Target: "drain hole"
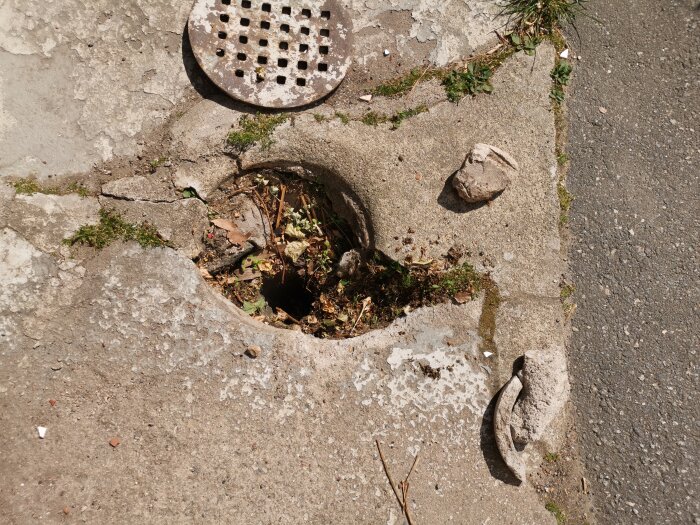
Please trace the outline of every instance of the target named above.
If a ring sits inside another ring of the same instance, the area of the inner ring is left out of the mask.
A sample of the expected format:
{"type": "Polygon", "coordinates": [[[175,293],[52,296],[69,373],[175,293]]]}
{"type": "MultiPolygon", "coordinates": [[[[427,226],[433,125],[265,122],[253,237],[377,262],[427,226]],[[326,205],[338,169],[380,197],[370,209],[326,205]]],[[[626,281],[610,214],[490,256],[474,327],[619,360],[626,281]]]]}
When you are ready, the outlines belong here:
{"type": "Polygon", "coordinates": [[[320,53],[325,55],[329,53],[329,47],[327,46],[321,46],[320,45],[319,50],[320,53]]]}
{"type": "Polygon", "coordinates": [[[225,23],[229,22],[230,18],[229,15],[225,14],[221,14],[220,16],[220,20],[225,23]]]}
{"type": "MultiPolygon", "coordinates": [[[[342,188],[334,185],[325,188],[308,170],[303,177],[273,169],[247,173],[229,180],[211,195],[209,204],[217,216],[203,239],[205,249],[196,261],[209,284],[258,322],[281,328],[289,328],[319,337],[339,339],[357,336],[388,325],[393,321],[415,309],[452,301],[462,304],[474,298],[485,281],[470,265],[461,262],[463,254],[453,249],[443,260],[427,260],[417,254],[406,256],[404,264],[392,260],[378,251],[363,249],[355,236],[358,232],[334,210],[333,204],[342,188]]],[[[364,219],[350,212],[349,216],[358,228],[364,229],[364,219]]],[[[404,243],[413,244],[412,238],[404,237],[404,243]]]]}
{"type": "Polygon", "coordinates": [[[282,13],[286,15],[291,15],[291,8],[290,6],[286,6],[282,8],[282,13]]]}
{"type": "Polygon", "coordinates": [[[264,39],[262,39],[259,41],[259,45],[262,47],[267,47],[268,45],[268,40],[264,39]]]}
{"type": "Polygon", "coordinates": [[[237,59],[241,61],[245,61],[247,59],[247,55],[244,53],[238,53],[237,55],[237,59]]]}
{"type": "Polygon", "coordinates": [[[310,33],[310,29],[307,27],[301,27],[300,32],[305,35],[309,35],[310,33]]]}
{"type": "Polygon", "coordinates": [[[302,70],[306,70],[308,67],[308,63],[305,61],[299,61],[298,64],[298,69],[302,70]]]}
{"type": "Polygon", "coordinates": [[[311,10],[309,9],[302,9],[301,13],[303,17],[310,18],[311,16],[311,10]]]}
{"type": "Polygon", "coordinates": [[[330,35],[330,30],[328,29],[321,29],[320,31],[320,35],[323,37],[329,37],[330,35]]]}
{"type": "Polygon", "coordinates": [[[283,58],[279,58],[281,59],[278,59],[278,66],[284,68],[286,68],[288,65],[288,60],[283,58]]]}
{"type": "Polygon", "coordinates": [[[277,76],[276,81],[277,79],[277,83],[282,85],[286,84],[286,77],[284,76],[277,76]]]}
{"type": "Polygon", "coordinates": [[[240,78],[244,77],[244,71],[239,69],[235,71],[235,76],[240,78]]]}
{"type": "Polygon", "coordinates": [[[280,26],[280,30],[283,32],[289,33],[290,31],[290,26],[287,24],[283,24],[280,26]]]}
{"type": "Polygon", "coordinates": [[[248,42],[248,37],[244,35],[240,35],[242,36],[239,36],[239,42],[242,44],[247,44],[248,42]]]}
{"type": "Polygon", "coordinates": [[[226,54],[225,53],[224,49],[218,48],[216,51],[216,55],[220,57],[222,57],[226,54]]]}
{"type": "Polygon", "coordinates": [[[298,78],[296,79],[296,83],[298,86],[302,86],[302,87],[306,85],[306,79],[302,78],[298,78]]]}
{"type": "Polygon", "coordinates": [[[270,29],[270,22],[266,21],[261,21],[260,26],[263,29],[270,29]]]}
{"type": "Polygon", "coordinates": [[[330,11],[322,11],[321,14],[321,18],[328,19],[326,20],[330,19],[331,15],[330,11]]]}
{"type": "Polygon", "coordinates": [[[258,64],[264,65],[267,64],[268,60],[268,57],[264,56],[258,56],[257,60],[258,64]]]}
{"type": "Polygon", "coordinates": [[[318,66],[318,70],[322,72],[324,72],[328,71],[328,64],[324,63],[319,63],[318,66]]]}
{"type": "Polygon", "coordinates": [[[251,6],[251,1],[249,0],[243,0],[242,3],[242,7],[245,8],[250,8],[251,6]]]}
{"type": "Polygon", "coordinates": [[[284,41],[282,41],[281,43],[280,41],[279,48],[282,50],[288,50],[289,46],[288,42],[284,41]]]}
{"type": "Polygon", "coordinates": [[[291,273],[287,275],[283,283],[281,274],[265,278],[260,291],[269,306],[274,310],[278,308],[299,320],[306,316],[311,312],[313,301],[313,296],[306,288],[304,281],[299,275],[291,273]]]}
{"type": "Polygon", "coordinates": [[[307,52],[309,48],[308,44],[300,44],[299,49],[300,52],[307,52]]]}
{"type": "Polygon", "coordinates": [[[240,22],[241,26],[249,26],[250,24],[250,20],[246,18],[241,18],[240,22]]]}
{"type": "Polygon", "coordinates": [[[227,33],[223,31],[219,31],[218,33],[218,37],[221,39],[226,39],[227,37],[227,33]]]}
{"type": "Polygon", "coordinates": [[[221,3],[224,5],[229,5],[231,4],[231,0],[221,0],[221,3]]]}
{"type": "Polygon", "coordinates": [[[267,3],[263,3],[262,6],[262,11],[267,12],[271,12],[271,4],[267,3]]]}

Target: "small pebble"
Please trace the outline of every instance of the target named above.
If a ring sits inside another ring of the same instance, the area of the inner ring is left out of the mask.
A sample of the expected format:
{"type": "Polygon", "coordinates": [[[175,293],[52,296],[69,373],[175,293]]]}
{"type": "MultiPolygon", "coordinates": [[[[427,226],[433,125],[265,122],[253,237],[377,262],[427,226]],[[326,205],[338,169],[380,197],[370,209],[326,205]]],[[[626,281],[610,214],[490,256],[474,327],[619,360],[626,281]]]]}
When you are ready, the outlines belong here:
{"type": "Polygon", "coordinates": [[[121,444],[119,443],[121,443],[119,438],[114,438],[109,441],[109,445],[113,448],[115,448],[121,444]]]}
{"type": "Polygon", "coordinates": [[[38,426],[37,429],[38,435],[40,439],[44,439],[46,435],[47,431],[47,429],[46,427],[38,426]]]}
{"type": "Polygon", "coordinates": [[[385,57],[390,55],[390,51],[387,49],[385,49],[383,53],[385,57]]]}
{"type": "Polygon", "coordinates": [[[256,345],[251,345],[253,346],[248,347],[245,353],[251,358],[255,359],[259,357],[260,356],[262,351],[261,347],[256,345]]]}
{"type": "Polygon", "coordinates": [[[603,107],[600,107],[598,108],[600,113],[605,114],[609,111],[607,109],[603,107]]]}

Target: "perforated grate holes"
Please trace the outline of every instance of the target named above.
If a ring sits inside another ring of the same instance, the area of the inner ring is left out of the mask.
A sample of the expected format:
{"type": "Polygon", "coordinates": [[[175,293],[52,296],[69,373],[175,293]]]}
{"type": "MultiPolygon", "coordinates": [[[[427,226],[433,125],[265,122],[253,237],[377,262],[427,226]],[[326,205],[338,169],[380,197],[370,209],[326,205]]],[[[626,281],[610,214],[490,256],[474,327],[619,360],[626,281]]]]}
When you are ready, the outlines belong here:
{"type": "Polygon", "coordinates": [[[188,31],[195,57],[206,74],[221,88],[235,98],[266,107],[297,107],[314,101],[334,90],[344,77],[350,64],[348,56],[350,27],[349,18],[337,0],[325,0],[300,6],[288,0],[196,0],[190,18],[188,31]]]}

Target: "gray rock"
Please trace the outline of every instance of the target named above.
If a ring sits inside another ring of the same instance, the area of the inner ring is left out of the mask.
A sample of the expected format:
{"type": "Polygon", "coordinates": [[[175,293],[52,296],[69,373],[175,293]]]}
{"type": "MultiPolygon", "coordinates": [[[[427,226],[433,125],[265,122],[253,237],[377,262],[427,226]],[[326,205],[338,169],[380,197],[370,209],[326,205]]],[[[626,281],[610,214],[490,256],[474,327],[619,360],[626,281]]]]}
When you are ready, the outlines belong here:
{"type": "Polygon", "coordinates": [[[337,273],[338,277],[344,278],[353,276],[357,271],[361,262],[361,258],[359,252],[356,250],[351,250],[344,253],[339,261],[337,273]]]}
{"type": "Polygon", "coordinates": [[[523,386],[520,379],[517,375],[512,377],[510,381],[502,389],[495,407],[494,420],[494,433],[497,447],[501,456],[508,467],[520,482],[525,481],[526,477],[526,467],[519,453],[516,451],[511,433],[511,420],[514,406],[523,386]]]}
{"type": "Polygon", "coordinates": [[[527,352],[524,357],[524,364],[522,372],[523,392],[513,411],[512,423],[513,438],[516,443],[522,445],[538,440],[555,417],[560,414],[568,398],[570,386],[569,385],[565,351],[563,347],[553,347],[545,350],[527,352]]]}
{"type": "Polygon", "coordinates": [[[510,184],[508,173],[518,170],[518,164],[511,156],[499,148],[485,144],[475,144],[464,163],[453,179],[453,185],[460,197],[470,204],[492,200],[505,190],[510,184]]]}

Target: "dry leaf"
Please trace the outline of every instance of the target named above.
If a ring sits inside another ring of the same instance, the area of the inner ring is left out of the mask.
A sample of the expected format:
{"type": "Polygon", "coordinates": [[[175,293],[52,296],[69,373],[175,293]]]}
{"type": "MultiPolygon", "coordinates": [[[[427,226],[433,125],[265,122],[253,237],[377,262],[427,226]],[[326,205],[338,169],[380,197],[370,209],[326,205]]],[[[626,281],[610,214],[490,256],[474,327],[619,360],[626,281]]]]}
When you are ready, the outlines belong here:
{"type": "Polygon", "coordinates": [[[213,277],[207,269],[203,268],[200,267],[199,270],[200,273],[203,278],[208,279],[213,279],[213,277]]]}
{"type": "Polygon", "coordinates": [[[271,273],[273,270],[273,264],[271,261],[263,260],[265,261],[260,261],[257,266],[260,271],[266,273],[271,273]]]}
{"type": "Polygon", "coordinates": [[[320,301],[322,310],[326,313],[331,314],[335,314],[336,310],[335,306],[332,303],[325,294],[321,294],[319,299],[320,301]]]}
{"type": "Polygon", "coordinates": [[[457,293],[454,297],[455,301],[459,304],[463,304],[471,300],[471,294],[467,291],[457,293]]]}
{"type": "Polygon", "coordinates": [[[251,234],[244,234],[238,230],[233,231],[228,231],[227,238],[231,243],[239,246],[246,242],[250,238],[251,234]]]}
{"type": "Polygon", "coordinates": [[[237,231],[238,229],[237,225],[231,221],[226,219],[212,219],[211,222],[216,226],[227,231],[237,231]]]}
{"type": "Polygon", "coordinates": [[[228,232],[227,239],[233,244],[237,245],[241,245],[250,238],[251,234],[245,234],[241,232],[236,224],[229,220],[225,219],[214,219],[210,221],[216,226],[228,232]]]}

